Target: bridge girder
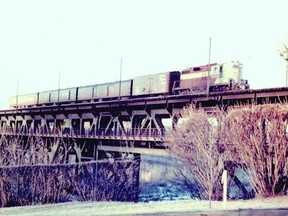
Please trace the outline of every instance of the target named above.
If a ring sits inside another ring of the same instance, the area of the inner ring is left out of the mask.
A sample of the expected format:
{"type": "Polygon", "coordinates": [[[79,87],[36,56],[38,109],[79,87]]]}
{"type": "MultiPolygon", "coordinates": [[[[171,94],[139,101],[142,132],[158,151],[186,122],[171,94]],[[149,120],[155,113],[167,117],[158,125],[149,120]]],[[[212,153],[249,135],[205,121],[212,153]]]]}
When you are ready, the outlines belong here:
{"type": "Polygon", "coordinates": [[[165,128],[161,119],[170,118],[172,122],[172,127],[177,123],[178,119],[177,114],[186,106],[193,103],[197,106],[207,109],[216,106],[230,106],[242,104],[254,104],[287,102],[288,94],[288,88],[276,88],[278,89],[249,90],[234,92],[223,92],[200,95],[176,95],[156,97],[139,98],[120,100],[85,103],[80,104],[76,103],[63,105],[59,106],[55,105],[47,107],[36,107],[6,110],[0,110],[0,121],[1,131],[9,129],[14,133],[30,134],[37,133],[44,137],[62,136],[69,137],[76,140],[80,143],[79,139],[89,140],[90,145],[100,146],[119,146],[128,145],[132,147],[165,148],[162,145],[165,128]]]}

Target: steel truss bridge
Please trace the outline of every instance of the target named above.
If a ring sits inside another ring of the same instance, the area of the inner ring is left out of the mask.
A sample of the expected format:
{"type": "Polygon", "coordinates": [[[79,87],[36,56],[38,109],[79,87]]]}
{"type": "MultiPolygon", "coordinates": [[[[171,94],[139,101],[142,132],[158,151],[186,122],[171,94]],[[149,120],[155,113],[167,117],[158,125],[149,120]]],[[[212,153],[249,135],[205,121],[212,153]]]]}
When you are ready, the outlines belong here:
{"type": "Polygon", "coordinates": [[[209,93],[209,95],[203,94],[175,95],[154,97],[132,98],[121,98],[117,100],[65,104],[4,110],[0,110],[0,133],[13,136],[18,135],[24,136],[40,136],[47,139],[57,137],[70,140],[74,144],[71,148],[71,152],[74,152],[78,161],[100,159],[101,156],[100,151],[130,152],[140,154],[152,148],[154,152],[161,149],[165,149],[163,144],[166,129],[163,123],[163,119],[171,119],[172,125],[177,123],[177,114],[186,106],[193,103],[197,106],[209,110],[214,107],[219,106],[226,108],[234,105],[275,103],[286,102],[288,95],[288,87],[278,88],[209,93]]]}

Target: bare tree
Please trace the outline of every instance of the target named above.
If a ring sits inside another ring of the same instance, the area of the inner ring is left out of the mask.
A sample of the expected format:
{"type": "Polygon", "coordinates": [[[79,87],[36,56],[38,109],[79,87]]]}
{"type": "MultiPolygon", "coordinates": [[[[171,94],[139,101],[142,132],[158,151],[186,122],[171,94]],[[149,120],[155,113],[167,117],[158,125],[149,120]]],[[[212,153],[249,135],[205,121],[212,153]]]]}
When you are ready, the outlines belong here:
{"type": "Polygon", "coordinates": [[[286,86],[288,86],[288,45],[286,44],[284,44],[284,48],[281,48],[283,49],[278,51],[280,56],[285,60],[286,64],[286,86]]]}
{"type": "Polygon", "coordinates": [[[203,109],[197,110],[194,106],[190,106],[182,111],[179,116],[184,119],[183,123],[177,125],[172,132],[168,135],[166,144],[171,153],[182,159],[190,168],[195,181],[199,184],[203,198],[210,200],[210,208],[211,206],[211,200],[217,199],[221,198],[221,175],[223,171],[226,154],[220,147],[219,139],[221,128],[221,122],[223,118],[222,112],[218,109],[208,115],[203,109]]]}
{"type": "Polygon", "coordinates": [[[278,104],[271,105],[266,104],[266,105],[240,107],[230,110],[226,118],[224,133],[226,134],[223,141],[231,154],[231,160],[242,166],[254,190],[259,197],[265,197],[283,193],[287,189],[288,155],[287,127],[288,121],[288,105],[278,104]]]}

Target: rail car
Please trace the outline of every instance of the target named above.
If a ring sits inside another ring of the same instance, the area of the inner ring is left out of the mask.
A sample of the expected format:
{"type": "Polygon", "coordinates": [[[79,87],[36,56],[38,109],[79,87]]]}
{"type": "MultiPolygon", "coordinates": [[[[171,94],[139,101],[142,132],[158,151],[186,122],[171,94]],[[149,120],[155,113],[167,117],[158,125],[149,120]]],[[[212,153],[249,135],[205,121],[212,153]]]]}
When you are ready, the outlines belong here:
{"type": "Polygon", "coordinates": [[[107,100],[111,100],[126,97],[124,98],[142,97],[162,95],[185,94],[189,94],[202,93],[207,91],[207,87],[209,87],[209,92],[248,89],[249,87],[248,81],[242,79],[242,64],[238,62],[227,62],[229,63],[217,64],[213,64],[187,68],[181,71],[173,71],[142,76],[138,76],[133,79],[121,81],[84,86],[61,89],[21,95],[17,95],[10,98],[10,108],[16,108],[51,105],[73,103],[87,102],[107,100]]]}
{"type": "Polygon", "coordinates": [[[131,94],[131,96],[137,96],[154,95],[169,94],[167,95],[173,94],[173,87],[174,83],[180,79],[180,72],[178,71],[172,71],[170,72],[160,73],[156,74],[141,76],[135,77],[133,80],[133,86],[131,94]]]}
{"type": "Polygon", "coordinates": [[[120,82],[115,82],[100,84],[86,86],[82,86],[78,87],[77,92],[77,96],[74,101],[86,101],[103,100],[112,98],[123,97],[129,97],[131,96],[132,80],[124,80],[126,81],[121,81],[121,90],[120,87],[120,82]]]}

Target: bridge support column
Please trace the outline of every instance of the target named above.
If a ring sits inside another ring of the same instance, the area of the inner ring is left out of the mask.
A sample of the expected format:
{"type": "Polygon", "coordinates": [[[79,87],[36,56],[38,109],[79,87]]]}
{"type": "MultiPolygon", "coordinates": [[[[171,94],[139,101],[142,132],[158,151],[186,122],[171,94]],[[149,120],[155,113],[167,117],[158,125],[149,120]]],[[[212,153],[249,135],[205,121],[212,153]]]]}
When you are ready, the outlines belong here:
{"type": "Polygon", "coordinates": [[[63,120],[62,131],[63,135],[70,135],[71,137],[72,120],[73,119],[65,119],[63,120]]]}
{"type": "Polygon", "coordinates": [[[71,119],[71,131],[72,135],[78,135],[80,132],[80,119],[71,119]]]}
{"type": "Polygon", "coordinates": [[[139,198],[140,188],[140,172],[141,154],[138,154],[134,153],[134,157],[133,161],[134,165],[133,172],[133,189],[132,200],[130,201],[138,202],[139,198]]]}
{"type": "Polygon", "coordinates": [[[20,127],[21,129],[24,133],[25,134],[29,131],[28,128],[27,121],[24,119],[21,124],[20,127]]]}
{"type": "Polygon", "coordinates": [[[172,128],[173,130],[176,126],[179,120],[179,117],[177,115],[173,115],[172,118],[172,128]]]}
{"type": "Polygon", "coordinates": [[[7,118],[3,116],[3,117],[0,118],[0,123],[1,129],[5,129],[8,125],[7,126],[7,121],[8,119],[7,118]]]}
{"type": "Polygon", "coordinates": [[[41,119],[41,121],[40,126],[43,131],[45,131],[46,125],[46,120],[45,119],[41,119]]]}
{"type": "Polygon", "coordinates": [[[91,129],[91,133],[95,136],[96,136],[96,132],[97,132],[99,127],[98,126],[98,118],[93,118],[92,121],[91,129]]]}
{"type": "Polygon", "coordinates": [[[30,123],[28,129],[29,133],[34,133],[35,131],[35,120],[33,119],[34,120],[30,120],[30,123]]]}

